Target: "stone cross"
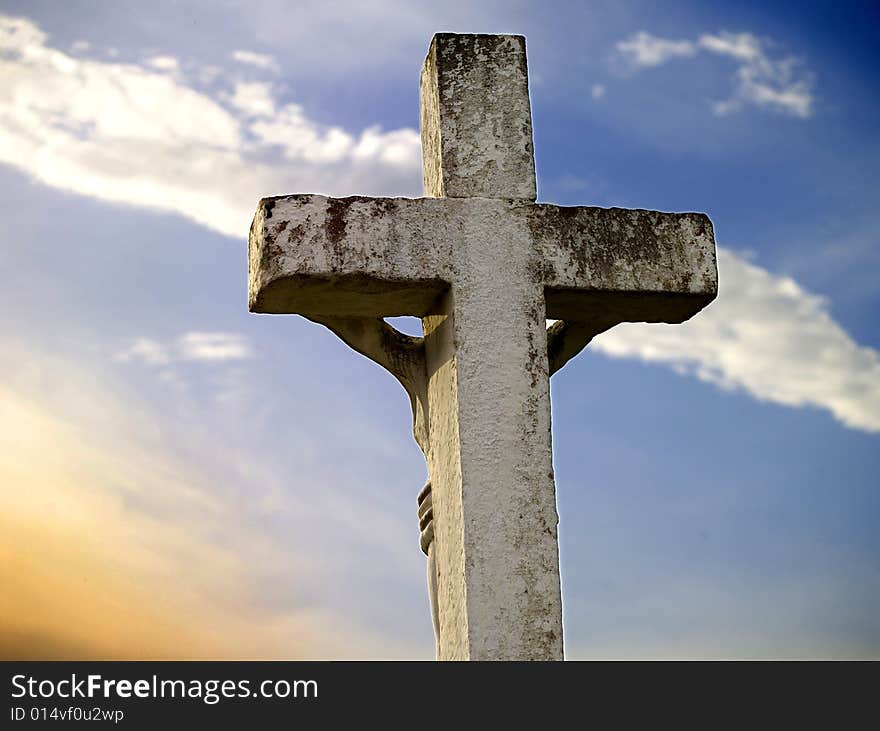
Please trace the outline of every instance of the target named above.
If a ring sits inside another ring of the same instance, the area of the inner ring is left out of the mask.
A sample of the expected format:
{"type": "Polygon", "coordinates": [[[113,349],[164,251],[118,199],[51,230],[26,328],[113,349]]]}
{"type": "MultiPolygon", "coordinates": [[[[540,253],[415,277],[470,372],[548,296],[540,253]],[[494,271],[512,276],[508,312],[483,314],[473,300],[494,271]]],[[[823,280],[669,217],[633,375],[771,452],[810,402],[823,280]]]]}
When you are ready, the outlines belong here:
{"type": "Polygon", "coordinates": [[[421,128],[425,198],[327,197],[305,193],[261,199],[251,226],[249,244],[249,307],[254,313],[297,313],[328,327],[353,348],[387,368],[411,396],[415,438],[426,457],[432,490],[440,659],[563,659],[563,647],[555,488],[551,444],[549,378],[597,334],[621,322],[683,322],[717,296],[717,274],[712,224],[704,214],[538,205],[524,37],[441,33],[434,37],[421,74],[421,128]],[[422,318],[423,338],[402,335],[382,319],[403,314],[422,318]]]}

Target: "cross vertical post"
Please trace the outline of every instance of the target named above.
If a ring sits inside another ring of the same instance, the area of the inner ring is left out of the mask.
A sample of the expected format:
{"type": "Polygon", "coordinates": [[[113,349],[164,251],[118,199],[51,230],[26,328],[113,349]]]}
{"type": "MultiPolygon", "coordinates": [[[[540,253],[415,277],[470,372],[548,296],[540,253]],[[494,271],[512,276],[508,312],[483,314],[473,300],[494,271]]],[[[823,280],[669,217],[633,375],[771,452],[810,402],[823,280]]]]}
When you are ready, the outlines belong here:
{"type": "MultiPolygon", "coordinates": [[[[502,230],[468,230],[467,264],[442,300],[439,314],[423,318],[428,379],[429,448],[427,455],[432,486],[440,632],[440,659],[561,659],[563,652],[555,487],[552,462],[549,387],[543,291],[527,283],[530,245],[521,226],[509,225],[502,230]]],[[[425,195],[434,197],[536,200],[536,187],[525,44],[523,36],[436,34],[421,74],[421,110],[425,195]]]]}

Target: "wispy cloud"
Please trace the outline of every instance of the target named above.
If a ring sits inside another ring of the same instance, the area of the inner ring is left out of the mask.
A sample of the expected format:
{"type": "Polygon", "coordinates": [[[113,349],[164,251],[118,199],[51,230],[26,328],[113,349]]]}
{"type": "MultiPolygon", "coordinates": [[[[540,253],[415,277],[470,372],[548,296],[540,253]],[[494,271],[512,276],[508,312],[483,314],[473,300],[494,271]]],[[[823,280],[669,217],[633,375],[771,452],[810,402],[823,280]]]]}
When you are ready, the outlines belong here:
{"type": "Polygon", "coordinates": [[[689,58],[695,56],[698,50],[695,44],[688,40],[673,40],[656,37],[644,31],[639,31],[630,37],[618,42],[615,47],[618,53],[626,59],[636,68],[643,68],[659,66],[675,58],[689,58]]]}
{"type": "Polygon", "coordinates": [[[234,60],[240,63],[256,67],[263,70],[277,72],[280,70],[277,62],[272,56],[244,50],[236,50],[229,56],[234,60]]]}
{"type": "Polygon", "coordinates": [[[119,362],[140,362],[148,365],[163,366],[176,361],[192,361],[215,362],[246,359],[253,356],[252,348],[243,334],[224,332],[188,332],[167,343],[145,337],[136,338],[126,347],[115,354],[114,359],[119,362]]]}
{"type": "Polygon", "coordinates": [[[246,118],[271,117],[275,112],[276,106],[271,84],[266,82],[237,82],[231,95],[226,95],[226,100],[239,112],[246,118]]]}
{"type": "Polygon", "coordinates": [[[189,84],[181,71],[169,74],[174,58],[162,57],[159,69],[71,56],[48,45],[46,35],[29,19],[0,17],[0,155],[0,160],[27,172],[45,184],[100,199],[175,212],[223,234],[244,239],[258,198],[302,189],[331,194],[414,192],[420,188],[420,140],[411,128],[387,132],[374,125],[359,133],[323,125],[309,118],[302,106],[277,101],[269,84],[238,79],[233,75],[227,87],[211,95],[189,84]],[[276,164],[279,149],[286,159],[283,165],[276,164]]]}
{"type": "Polygon", "coordinates": [[[120,362],[126,363],[131,362],[141,362],[150,365],[163,365],[168,364],[171,360],[168,348],[161,343],[149,338],[135,338],[129,346],[115,354],[114,359],[120,362]]]}
{"type": "Polygon", "coordinates": [[[251,349],[243,335],[236,333],[191,332],[179,337],[177,344],[181,358],[185,360],[212,361],[220,361],[246,359],[252,356],[251,349]]]}
{"type": "Polygon", "coordinates": [[[165,55],[157,56],[148,59],[147,64],[156,69],[164,71],[174,71],[178,69],[179,63],[177,59],[173,57],[165,55]]]}
{"type": "Polygon", "coordinates": [[[690,374],[725,389],[741,388],[757,398],[793,407],[811,406],[825,409],[847,427],[873,432],[880,432],[880,354],[874,349],[859,346],[829,315],[827,301],[804,290],[790,278],[776,276],[724,249],[719,252],[719,299],[683,326],[623,324],[598,337],[592,346],[611,356],[635,358],[669,365],[682,374],[690,374]]]}
{"type": "Polygon", "coordinates": [[[734,112],[747,105],[784,113],[804,119],[812,115],[815,102],[812,74],[804,69],[800,60],[792,55],[772,59],[760,38],[750,33],[731,33],[724,31],[717,34],[703,34],[695,40],[680,39],[674,40],[657,37],[642,30],[619,42],[614,46],[619,57],[633,71],[664,65],[673,59],[694,58],[701,52],[728,58],[738,64],[734,76],[734,92],[730,97],[713,103],[712,108],[716,115],[721,116],[734,112]]]}

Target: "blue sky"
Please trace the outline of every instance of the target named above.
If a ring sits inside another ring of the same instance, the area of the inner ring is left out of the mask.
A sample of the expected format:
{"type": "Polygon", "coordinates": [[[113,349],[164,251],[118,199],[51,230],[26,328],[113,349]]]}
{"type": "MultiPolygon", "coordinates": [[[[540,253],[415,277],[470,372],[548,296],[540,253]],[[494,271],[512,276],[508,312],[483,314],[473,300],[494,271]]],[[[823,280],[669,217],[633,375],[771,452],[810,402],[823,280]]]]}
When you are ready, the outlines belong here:
{"type": "Polygon", "coordinates": [[[409,401],[393,379],[319,327],[300,318],[249,315],[246,310],[246,233],[258,198],[288,192],[419,196],[418,72],[435,31],[524,33],[527,37],[540,201],[707,212],[720,248],[720,296],[686,326],[626,325],[601,336],[551,382],[567,657],[877,657],[880,652],[880,327],[880,243],[877,232],[880,103],[876,49],[878,10],[867,3],[657,3],[155,2],[5,2],[0,6],[0,210],[4,255],[0,260],[0,540],[6,596],[0,600],[0,652],[11,656],[144,657],[431,657],[434,651],[414,507],[426,470],[410,431],[409,401]]]}

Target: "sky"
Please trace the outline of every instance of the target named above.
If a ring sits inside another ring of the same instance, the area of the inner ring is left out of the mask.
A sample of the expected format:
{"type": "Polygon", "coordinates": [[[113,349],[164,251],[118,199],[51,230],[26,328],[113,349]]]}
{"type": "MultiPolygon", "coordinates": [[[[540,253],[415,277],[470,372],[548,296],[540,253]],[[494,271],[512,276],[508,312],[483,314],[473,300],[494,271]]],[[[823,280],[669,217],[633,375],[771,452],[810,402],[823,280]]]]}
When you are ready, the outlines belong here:
{"type": "Polygon", "coordinates": [[[426,465],[412,438],[408,398],[393,378],[319,326],[295,316],[260,316],[247,313],[247,231],[260,197],[299,192],[420,196],[418,75],[432,35],[437,31],[522,33],[527,39],[539,201],[704,212],[713,220],[719,251],[719,298],[685,326],[624,324],[599,337],[551,381],[566,655],[570,658],[880,658],[880,237],[873,219],[880,207],[880,66],[876,53],[880,11],[874,3],[474,2],[88,1],[0,0],[0,586],[0,657],[14,658],[432,658],[434,649],[415,508],[426,465]]]}

